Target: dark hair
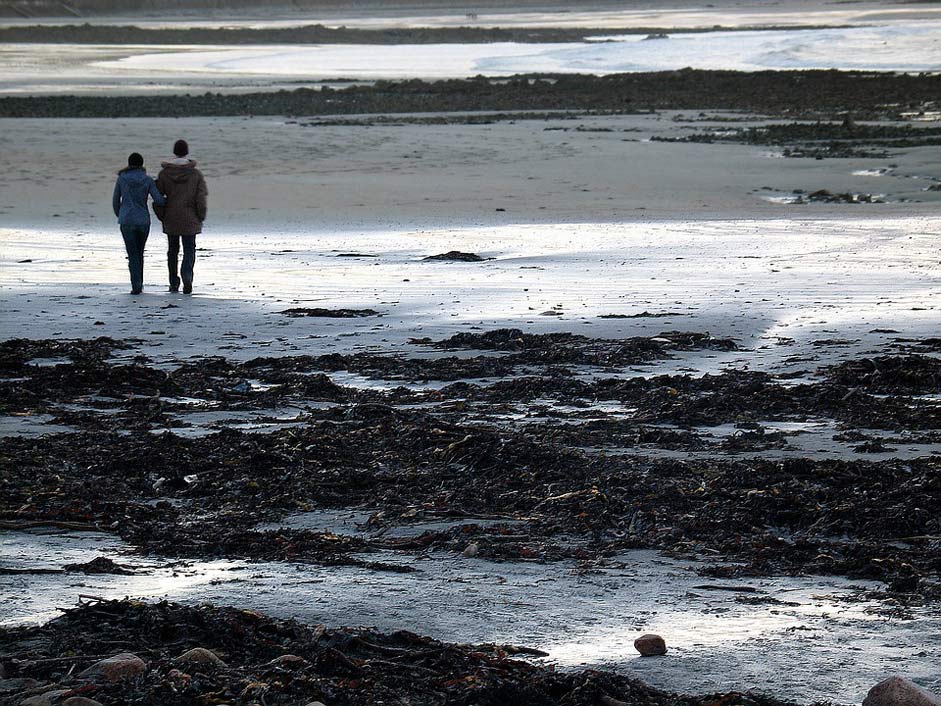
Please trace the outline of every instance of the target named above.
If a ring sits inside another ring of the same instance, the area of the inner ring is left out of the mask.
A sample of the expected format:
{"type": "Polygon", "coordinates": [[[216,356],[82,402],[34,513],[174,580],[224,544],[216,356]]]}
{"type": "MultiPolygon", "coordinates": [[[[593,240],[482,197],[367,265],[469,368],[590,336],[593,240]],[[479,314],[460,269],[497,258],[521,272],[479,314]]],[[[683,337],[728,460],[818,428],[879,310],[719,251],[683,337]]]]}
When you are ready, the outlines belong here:
{"type": "Polygon", "coordinates": [[[178,157],[186,157],[189,153],[189,148],[187,143],[184,139],[179,139],[174,143],[173,150],[174,155],[178,157]]]}
{"type": "Polygon", "coordinates": [[[129,154],[128,161],[128,167],[143,167],[144,161],[142,155],[136,152],[129,154]]]}

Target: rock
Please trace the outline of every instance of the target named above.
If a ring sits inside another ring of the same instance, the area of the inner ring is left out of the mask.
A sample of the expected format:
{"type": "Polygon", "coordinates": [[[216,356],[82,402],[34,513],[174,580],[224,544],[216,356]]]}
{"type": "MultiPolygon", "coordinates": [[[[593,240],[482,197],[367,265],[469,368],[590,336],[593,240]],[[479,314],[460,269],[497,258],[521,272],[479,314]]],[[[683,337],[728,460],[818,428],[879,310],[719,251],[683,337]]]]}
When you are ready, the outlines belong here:
{"type": "Polygon", "coordinates": [[[218,667],[226,667],[225,662],[213,652],[204,648],[196,647],[182,654],[175,659],[175,663],[182,665],[192,665],[218,667]]]}
{"type": "Polygon", "coordinates": [[[486,259],[474,253],[469,253],[458,251],[448,251],[448,252],[430,256],[424,258],[425,261],[449,261],[472,262],[481,262],[486,259]]]}
{"type": "Polygon", "coordinates": [[[71,689],[61,689],[44,692],[43,694],[30,697],[20,702],[20,706],[55,706],[63,695],[70,693],[71,689]]]}
{"type": "Polygon", "coordinates": [[[28,678],[11,678],[7,679],[0,679],[0,696],[13,694],[38,688],[42,683],[34,679],[28,678]]]}
{"type": "Polygon", "coordinates": [[[377,316],[381,312],[371,309],[351,309],[343,308],[337,309],[315,308],[291,308],[279,312],[282,314],[294,318],[306,317],[321,318],[359,318],[377,316]]]}
{"type": "Polygon", "coordinates": [[[123,653],[112,657],[99,661],[79,674],[78,678],[113,682],[136,677],[144,673],[146,669],[146,663],[136,655],[129,653],[123,653]]]}
{"type": "Polygon", "coordinates": [[[104,574],[135,575],[134,571],[130,570],[123,566],[116,563],[107,557],[100,556],[90,561],[83,563],[68,564],[63,567],[65,571],[72,572],[78,572],[88,574],[104,574]]]}
{"type": "Polygon", "coordinates": [[[89,698],[79,696],[77,697],[71,697],[63,701],[59,706],[103,706],[100,702],[89,698]]]}
{"type": "Polygon", "coordinates": [[[269,663],[269,665],[291,669],[300,667],[308,664],[307,660],[299,656],[291,654],[285,654],[273,659],[269,663]]]}
{"type": "Polygon", "coordinates": [[[941,706],[941,698],[926,691],[909,680],[899,676],[893,676],[874,686],[868,693],[863,702],[863,706],[941,706]]]}
{"type": "Polygon", "coordinates": [[[477,556],[479,552],[479,545],[475,543],[469,543],[462,553],[462,556],[466,558],[471,558],[477,556]]]}
{"type": "Polygon", "coordinates": [[[313,701],[315,702],[310,702],[304,706],[325,706],[324,702],[318,701],[313,701]]]}
{"type": "Polygon", "coordinates": [[[642,656],[657,656],[666,654],[667,650],[665,641],[660,635],[654,634],[645,634],[638,638],[634,642],[634,646],[642,656]]]}

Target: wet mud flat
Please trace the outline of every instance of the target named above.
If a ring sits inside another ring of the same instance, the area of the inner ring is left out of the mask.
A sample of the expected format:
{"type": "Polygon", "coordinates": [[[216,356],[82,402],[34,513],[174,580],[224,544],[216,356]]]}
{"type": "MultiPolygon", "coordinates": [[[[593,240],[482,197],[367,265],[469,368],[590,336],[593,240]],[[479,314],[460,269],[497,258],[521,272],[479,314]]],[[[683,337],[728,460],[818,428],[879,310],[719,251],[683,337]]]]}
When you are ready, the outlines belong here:
{"type": "Polygon", "coordinates": [[[168,117],[254,115],[301,116],[464,111],[553,110],[607,111],[621,114],[653,110],[738,110],[803,119],[832,119],[849,111],[858,119],[903,118],[905,114],[935,110],[941,90],[941,75],[933,73],[907,74],[886,72],[821,70],[744,72],[683,69],[675,71],[602,75],[526,74],[505,78],[476,77],[471,79],[378,81],[370,84],[344,87],[225,95],[212,93],[182,96],[41,96],[0,98],[0,117],[168,117]]]}
{"type": "Polygon", "coordinates": [[[39,695],[55,691],[57,700],[79,696],[105,703],[166,704],[226,703],[297,704],[316,700],[327,704],[368,705],[380,703],[441,704],[531,704],[697,706],[720,703],[732,706],[785,706],[787,702],[760,696],[737,693],[696,697],[680,696],[646,686],[637,680],[598,670],[563,672],[523,660],[544,654],[524,646],[447,644],[406,631],[383,633],[364,629],[334,628],[273,619],[250,610],[174,604],[92,600],[41,627],[0,630],[0,650],[12,675],[0,680],[0,704],[19,704],[23,695],[10,696],[11,689],[39,695]],[[97,661],[122,649],[124,670],[97,668],[97,661]]]}
{"type": "MultiPolygon", "coordinates": [[[[857,594],[857,601],[877,601],[887,619],[904,620],[941,599],[941,526],[941,369],[937,338],[897,339],[880,355],[779,374],[729,369],[705,375],[657,374],[657,366],[682,354],[735,351],[738,342],[693,331],[617,339],[498,329],[413,340],[408,354],[359,353],[268,357],[236,361],[217,356],[177,365],[151,362],[131,339],[11,340],[0,343],[0,412],[39,435],[13,434],[0,440],[0,528],[6,531],[102,532],[124,541],[134,554],[163,562],[227,560],[352,570],[386,576],[421,574],[423,560],[444,556],[546,567],[584,577],[602,576],[634,549],[653,549],[679,560],[694,560],[703,585],[724,586],[758,605],[788,600],[737,586],[745,578],[816,574],[879,582],[857,594]],[[815,458],[802,440],[810,425],[827,429],[810,443],[840,448],[839,458],[815,458]],[[354,512],[353,525],[304,520],[324,512],[354,512]]],[[[0,631],[4,667],[16,686],[0,703],[19,703],[26,689],[67,689],[110,703],[203,703],[208,695],[226,703],[296,703],[304,699],[353,705],[406,694],[412,703],[507,703],[784,704],[768,695],[674,696],[611,672],[559,670],[518,661],[538,654],[510,647],[448,645],[407,633],[384,633],[290,623],[239,609],[95,601],[44,626],[0,631]],[[132,651],[149,665],[134,681],[113,684],[83,681],[75,676],[95,658],[132,651]],[[193,646],[219,651],[226,666],[185,668],[173,660],[193,646]]],[[[53,567],[5,566],[7,576],[128,576],[140,571],[133,557],[115,554],[53,567]]]]}

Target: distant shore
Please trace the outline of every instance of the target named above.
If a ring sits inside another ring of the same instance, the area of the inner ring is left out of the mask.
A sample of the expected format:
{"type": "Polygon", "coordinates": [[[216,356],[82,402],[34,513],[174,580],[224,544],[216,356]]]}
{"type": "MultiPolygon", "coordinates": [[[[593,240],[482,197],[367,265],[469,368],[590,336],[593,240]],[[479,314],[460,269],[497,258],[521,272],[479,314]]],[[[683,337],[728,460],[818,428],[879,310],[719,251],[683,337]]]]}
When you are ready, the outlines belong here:
{"type": "MultiPolygon", "coordinates": [[[[350,44],[382,45],[393,44],[436,44],[505,42],[524,43],[556,43],[579,42],[588,38],[612,35],[646,35],[653,40],[669,34],[690,34],[712,32],[794,30],[792,25],[721,26],[678,28],[659,26],[618,28],[544,27],[409,27],[373,29],[328,26],[317,24],[293,27],[191,27],[181,28],[84,24],[14,26],[0,27],[0,43],[54,43],[124,45],[130,44],[161,45],[350,44]]],[[[805,30],[847,27],[842,25],[800,25],[805,30]]]]}
{"type": "Polygon", "coordinates": [[[0,98],[0,117],[187,117],[257,115],[335,115],[414,112],[575,110],[624,114],[654,110],[731,109],[809,119],[829,118],[850,112],[856,119],[899,118],[904,113],[928,109],[941,93],[941,73],[909,74],[861,71],[777,71],[747,72],[682,69],[678,71],[614,74],[609,76],[534,74],[494,80],[484,77],[429,82],[420,80],[382,81],[335,90],[324,86],[320,91],[308,88],[229,95],[207,92],[200,95],[168,96],[85,96],[67,95],[0,98]]]}

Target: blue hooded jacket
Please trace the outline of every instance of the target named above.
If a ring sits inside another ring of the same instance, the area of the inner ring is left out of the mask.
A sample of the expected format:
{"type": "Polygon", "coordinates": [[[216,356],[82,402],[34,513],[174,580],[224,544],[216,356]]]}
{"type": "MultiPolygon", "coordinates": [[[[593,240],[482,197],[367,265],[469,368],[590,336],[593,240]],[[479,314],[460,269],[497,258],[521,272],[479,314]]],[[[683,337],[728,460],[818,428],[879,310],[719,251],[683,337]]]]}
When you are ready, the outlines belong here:
{"type": "Polygon", "coordinates": [[[113,195],[113,209],[120,225],[128,225],[139,226],[150,225],[150,216],[147,204],[148,193],[152,196],[155,204],[163,207],[166,202],[165,198],[157,189],[153,179],[146,172],[143,167],[128,167],[119,172],[115,185],[113,195]]]}

